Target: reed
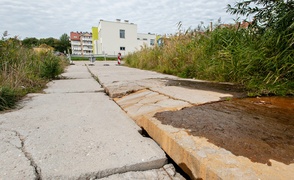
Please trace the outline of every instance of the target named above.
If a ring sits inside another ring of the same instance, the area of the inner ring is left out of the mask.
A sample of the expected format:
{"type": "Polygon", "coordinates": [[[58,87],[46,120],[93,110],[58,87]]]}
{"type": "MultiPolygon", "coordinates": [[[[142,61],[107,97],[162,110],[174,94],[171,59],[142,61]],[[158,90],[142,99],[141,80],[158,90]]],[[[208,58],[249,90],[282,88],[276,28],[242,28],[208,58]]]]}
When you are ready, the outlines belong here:
{"type": "Polygon", "coordinates": [[[199,32],[195,30],[189,30],[185,32],[176,34],[166,39],[164,46],[152,48],[143,47],[141,51],[135,52],[125,57],[126,64],[133,67],[152,70],[164,73],[171,74],[185,78],[193,78],[221,82],[230,82],[242,85],[248,90],[248,95],[254,96],[259,95],[294,95],[294,88],[293,33],[281,34],[275,35],[270,31],[260,34],[256,33],[253,29],[242,29],[234,27],[224,28],[217,27],[213,32],[199,32]]]}

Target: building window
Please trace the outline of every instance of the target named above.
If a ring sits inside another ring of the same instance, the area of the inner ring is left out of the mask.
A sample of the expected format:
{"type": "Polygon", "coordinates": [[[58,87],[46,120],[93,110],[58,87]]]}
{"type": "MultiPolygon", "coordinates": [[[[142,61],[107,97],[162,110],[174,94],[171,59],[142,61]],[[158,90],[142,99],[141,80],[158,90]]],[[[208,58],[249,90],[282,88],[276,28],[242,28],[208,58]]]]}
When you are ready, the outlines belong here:
{"type": "Polygon", "coordinates": [[[140,40],[140,38],[137,38],[137,40],[140,40]]]}
{"type": "Polygon", "coordinates": [[[121,52],[122,51],[125,51],[125,47],[120,47],[121,52]]]}
{"type": "Polygon", "coordinates": [[[154,46],[155,42],[155,40],[154,39],[150,39],[150,45],[153,46],[154,46]]]}
{"type": "Polygon", "coordinates": [[[120,30],[120,38],[125,38],[125,30],[120,30]]]}
{"type": "Polygon", "coordinates": [[[147,41],[147,38],[143,38],[143,40],[147,41]]]}

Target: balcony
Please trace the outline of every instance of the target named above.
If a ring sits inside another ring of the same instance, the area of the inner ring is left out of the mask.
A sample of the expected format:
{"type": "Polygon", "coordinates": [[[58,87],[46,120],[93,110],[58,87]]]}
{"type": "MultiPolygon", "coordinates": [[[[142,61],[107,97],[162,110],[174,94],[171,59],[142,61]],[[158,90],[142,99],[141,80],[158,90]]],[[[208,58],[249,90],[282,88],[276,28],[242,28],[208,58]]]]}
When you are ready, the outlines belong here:
{"type": "Polygon", "coordinates": [[[92,43],[90,42],[83,42],[83,46],[92,46],[92,43]]]}
{"type": "Polygon", "coordinates": [[[79,42],[71,41],[71,44],[74,45],[80,45],[82,43],[79,42]]]}
{"type": "Polygon", "coordinates": [[[91,41],[92,43],[92,38],[81,38],[83,42],[84,41],[91,41]]]}
{"type": "Polygon", "coordinates": [[[83,50],[92,50],[92,47],[83,47],[83,50]]]}

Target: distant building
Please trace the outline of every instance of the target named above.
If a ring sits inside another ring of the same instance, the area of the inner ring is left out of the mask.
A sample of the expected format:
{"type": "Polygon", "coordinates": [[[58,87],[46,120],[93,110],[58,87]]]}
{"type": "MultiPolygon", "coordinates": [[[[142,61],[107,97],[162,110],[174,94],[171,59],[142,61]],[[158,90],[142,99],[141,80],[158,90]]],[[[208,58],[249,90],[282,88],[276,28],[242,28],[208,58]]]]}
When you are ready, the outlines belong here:
{"type": "Polygon", "coordinates": [[[126,20],[122,21],[119,18],[115,21],[108,21],[100,20],[98,26],[99,27],[92,27],[92,33],[84,32],[70,32],[71,47],[73,55],[80,55],[84,56],[95,55],[101,55],[105,54],[110,55],[117,55],[119,52],[123,55],[139,50],[143,47],[153,47],[156,45],[158,37],[154,34],[149,33],[147,34],[141,33],[137,33],[137,25],[126,20]]]}
{"type": "Polygon", "coordinates": [[[148,33],[148,34],[139,33],[137,34],[138,48],[145,47],[151,47],[155,46],[156,42],[156,38],[157,39],[155,34],[148,33]]]}
{"type": "Polygon", "coordinates": [[[94,54],[93,53],[92,37],[92,33],[84,32],[70,32],[70,36],[71,44],[72,54],[75,55],[83,55],[81,56],[87,55],[85,56],[94,54]]]}
{"type": "Polygon", "coordinates": [[[147,34],[137,33],[137,24],[131,23],[127,20],[122,21],[118,18],[115,22],[109,21],[100,20],[98,27],[92,27],[92,34],[98,35],[93,38],[93,54],[100,54],[115,55],[120,52],[123,55],[139,50],[144,46],[149,47],[153,47],[156,42],[156,34],[147,34]]]}
{"type": "Polygon", "coordinates": [[[221,28],[236,28],[234,29],[241,28],[246,29],[253,23],[251,22],[242,21],[244,22],[240,23],[242,22],[238,22],[235,24],[222,24],[218,26],[221,28]]]}

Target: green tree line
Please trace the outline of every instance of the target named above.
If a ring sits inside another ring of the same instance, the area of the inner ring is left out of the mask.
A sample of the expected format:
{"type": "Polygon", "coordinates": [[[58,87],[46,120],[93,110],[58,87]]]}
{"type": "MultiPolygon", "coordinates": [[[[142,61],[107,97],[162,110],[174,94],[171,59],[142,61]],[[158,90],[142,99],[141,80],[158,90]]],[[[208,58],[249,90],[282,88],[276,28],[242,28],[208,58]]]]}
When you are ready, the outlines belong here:
{"type": "Polygon", "coordinates": [[[46,38],[36,39],[38,38],[32,37],[28,37],[22,40],[22,43],[25,47],[30,48],[37,47],[43,44],[45,44],[49,46],[54,48],[55,51],[62,52],[62,53],[66,52],[67,53],[69,49],[70,51],[71,46],[70,44],[70,40],[69,36],[65,33],[61,35],[59,39],[56,39],[52,37],[46,38]]]}

